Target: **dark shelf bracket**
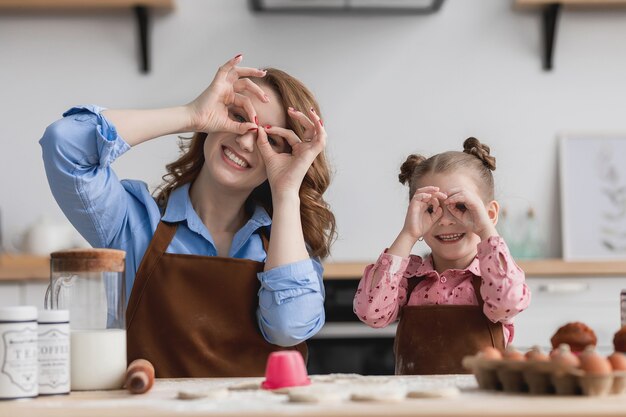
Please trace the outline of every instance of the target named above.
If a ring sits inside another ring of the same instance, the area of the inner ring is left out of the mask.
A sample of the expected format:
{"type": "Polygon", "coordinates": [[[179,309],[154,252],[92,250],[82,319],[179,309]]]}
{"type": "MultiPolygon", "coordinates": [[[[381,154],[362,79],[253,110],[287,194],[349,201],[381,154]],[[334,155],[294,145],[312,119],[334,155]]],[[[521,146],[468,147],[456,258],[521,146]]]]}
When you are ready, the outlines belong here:
{"type": "Polygon", "coordinates": [[[137,20],[140,49],[140,71],[145,74],[149,73],[150,69],[149,42],[148,29],[149,31],[149,11],[147,6],[134,6],[135,15],[137,20]]]}
{"type": "Polygon", "coordinates": [[[554,3],[546,6],[543,11],[543,44],[544,48],[543,63],[543,69],[547,71],[551,70],[553,67],[553,59],[557,25],[559,13],[561,8],[561,3],[554,3]]]}

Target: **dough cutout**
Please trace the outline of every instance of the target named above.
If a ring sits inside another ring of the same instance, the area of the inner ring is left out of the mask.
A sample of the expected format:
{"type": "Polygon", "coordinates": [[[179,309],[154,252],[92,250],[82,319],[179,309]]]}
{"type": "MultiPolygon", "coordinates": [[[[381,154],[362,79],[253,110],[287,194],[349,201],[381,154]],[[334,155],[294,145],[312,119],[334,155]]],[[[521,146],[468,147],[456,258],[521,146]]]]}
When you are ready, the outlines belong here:
{"type": "Polygon", "coordinates": [[[215,389],[179,390],[177,398],[183,400],[210,399],[214,400],[223,398],[228,397],[229,393],[228,389],[222,388],[215,389]]]}

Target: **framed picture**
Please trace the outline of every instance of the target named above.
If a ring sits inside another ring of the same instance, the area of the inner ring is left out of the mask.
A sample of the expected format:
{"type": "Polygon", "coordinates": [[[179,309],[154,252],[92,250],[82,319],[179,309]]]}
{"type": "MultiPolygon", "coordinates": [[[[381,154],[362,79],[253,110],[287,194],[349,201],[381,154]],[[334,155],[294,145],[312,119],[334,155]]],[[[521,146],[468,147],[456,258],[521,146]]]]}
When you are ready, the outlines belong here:
{"type": "Polygon", "coordinates": [[[626,260],[626,134],[619,135],[565,134],[560,137],[559,149],[563,256],[564,260],[626,260]]]}

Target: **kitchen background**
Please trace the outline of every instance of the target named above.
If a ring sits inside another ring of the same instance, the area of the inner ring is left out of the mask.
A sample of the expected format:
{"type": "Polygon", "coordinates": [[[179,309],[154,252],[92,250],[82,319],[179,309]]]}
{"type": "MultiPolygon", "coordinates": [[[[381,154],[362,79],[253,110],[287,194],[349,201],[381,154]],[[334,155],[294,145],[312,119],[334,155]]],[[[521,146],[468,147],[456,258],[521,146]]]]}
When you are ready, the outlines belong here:
{"type": "MultiPolygon", "coordinates": [[[[152,70],[145,76],[138,71],[136,24],[131,10],[96,12],[86,10],[45,12],[0,12],[0,139],[3,145],[0,154],[0,205],[5,244],[44,214],[56,220],[64,219],[49,191],[37,142],[46,126],[73,104],[96,103],[107,107],[144,108],[175,105],[191,101],[210,81],[218,65],[238,53],[244,53],[244,65],[281,67],[303,80],[319,98],[329,134],[328,151],[336,173],[327,197],[337,217],[339,238],[333,248],[333,260],[371,260],[393,239],[403,222],[408,190],[396,181],[400,164],[410,152],[431,153],[460,148],[463,140],[472,134],[490,145],[497,160],[497,196],[513,217],[533,206],[546,245],[541,257],[560,257],[559,193],[557,183],[557,133],[561,131],[626,132],[626,24],[626,9],[564,9],[558,25],[553,72],[541,70],[541,13],[516,10],[510,0],[446,0],[437,14],[396,16],[255,14],[244,0],[177,0],[174,12],[153,15],[151,28],[152,70]]],[[[168,137],[139,146],[116,162],[115,169],[120,177],[144,179],[152,188],[159,184],[166,163],[177,157],[177,138],[168,137]]]]}
{"type": "MultiPolygon", "coordinates": [[[[37,142],[46,126],[75,104],[93,103],[112,108],[145,108],[183,104],[191,100],[208,85],[217,67],[237,53],[244,53],[243,65],[282,68],[304,81],[318,97],[329,134],[327,150],[336,173],[327,197],[337,217],[339,235],[329,262],[374,260],[394,239],[404,220],[408,190],[397,182],[398,168],[410,152],[429,154],[460,147],[466,137],[475,136],[489,145],[497,159],[496,194],[513,225],[511,236],[524,235],[528,208],[535,212],[534,257],[561,258],[561,240],[557,135],[561,132],[626,133],[626,8],[563,8],[558,24],[553,71],[542,70],[541,17],[539,10],[522,10],[503,0],[446,0],[439,12],[424,15],[284,14],[253,13],[245,0],[176,0],[174,12],[153,12],[150,31],[151,71],[143,75],[138,68],[139,45],[135,19],[131,10],[0,11],[0,207],[3,244],[10,251],[18,249],[25,230],[44,216],[53,223],[65,220],[49,190],[37,142]]],[[[177,137],[170,136],[138,146],[113,165],[120,177],[143,179],[152,189],[159,184],[166,164],[177,157],[177,137]]],[[[617,300],[615,289],[622,285],[611,279],[610,288],[604,286],[593,300],[603,305],[605,296],[617,300]]],[[[619,324],[616,316],[611,322],[610,332],[619,324]]],[[[570,298],[571,306],[581,302],[570,298]]]]}

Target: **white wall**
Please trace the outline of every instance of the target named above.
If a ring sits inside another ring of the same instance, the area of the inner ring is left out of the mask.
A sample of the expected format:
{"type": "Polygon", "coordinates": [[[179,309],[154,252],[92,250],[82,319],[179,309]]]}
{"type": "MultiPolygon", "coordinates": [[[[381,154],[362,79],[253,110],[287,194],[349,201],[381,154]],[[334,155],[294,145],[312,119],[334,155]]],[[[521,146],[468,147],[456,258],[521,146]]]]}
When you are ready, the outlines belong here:
{"type": "MultiPolygon", "coordinates": [[[[188,102],[209,83],[217,66],[237,53],[244,53],[244,65],[281,67],[304,81],[317,94],[330,135],[328,151],[337,173],[327,197],[336,213],[340,237],[334,247],[333,260],[369,260],[390,244],[403,223],[407,190],[396,181],[399,166],[409,152],[431,153],[460,148],[463,139],[472,134],[490,145],[497,160],[497,197],[514,214],[534,206],[547,246],[545,257],[560,256],[560,224],[557,178],[557,133],[562,130],[626,132],[626,53],[626,10],[564,11],[559,22],[554,72],[543,72],[540,63],[540,14],[516,11],[508,0],[447,0],[439,14],[397,17],[254,15],[243,0],[177,0],[177,9],[171,14],[155,17],[152,30],[153,70],[148,76],[138,73],[136,27],[131,11],[104,14],[76,13],[0,13],[0,207],[6,239],[13,238],[44,213],[58,220],[63,218],[49,191],[37,142],[46,126],[74,103],[96,103],[108,107],[154,107],[188,102]]],[[[178,156],[175,137],[167,137],[134,149],[114,164],[119,176],[143,179],[152,186],[158,185],[166,163],[178,156]]]]}

